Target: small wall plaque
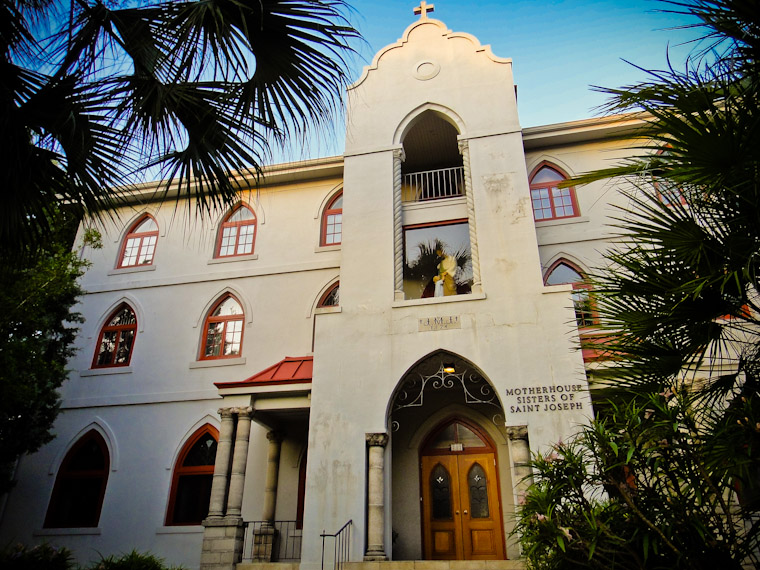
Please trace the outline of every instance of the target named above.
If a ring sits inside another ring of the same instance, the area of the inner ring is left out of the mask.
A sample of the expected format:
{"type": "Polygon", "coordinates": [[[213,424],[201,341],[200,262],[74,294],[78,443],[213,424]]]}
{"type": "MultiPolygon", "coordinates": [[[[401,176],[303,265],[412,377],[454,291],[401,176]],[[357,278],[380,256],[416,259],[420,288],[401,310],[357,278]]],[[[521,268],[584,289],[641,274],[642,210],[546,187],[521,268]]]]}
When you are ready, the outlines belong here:
{"type": "Polygon", "coordinates": [[[461,324],[459,316],[441,316],[435,317],[420,318],[418,322],[418,328],[419,332],[453,329],[461,329],[461,324]]]}

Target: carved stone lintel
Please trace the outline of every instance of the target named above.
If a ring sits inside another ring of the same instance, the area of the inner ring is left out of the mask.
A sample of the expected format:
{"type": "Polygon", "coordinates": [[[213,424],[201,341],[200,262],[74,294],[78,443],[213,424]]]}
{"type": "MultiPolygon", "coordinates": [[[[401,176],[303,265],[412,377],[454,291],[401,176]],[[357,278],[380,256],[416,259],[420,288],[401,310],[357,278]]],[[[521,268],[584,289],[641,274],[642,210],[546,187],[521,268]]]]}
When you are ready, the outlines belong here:
{"type": "Polygon", "coordinates": [[[507,435],[510,440],[528,440],[528,427],[525,425],[522,426],[511,426],[506,428],[507,435]]]}
{"type": "Polygon", "coordinates": [[[384,447],[387,445],[389,437],[387,433],[367,433],[366,436],[366,442],[369,447],[384,447]]]}

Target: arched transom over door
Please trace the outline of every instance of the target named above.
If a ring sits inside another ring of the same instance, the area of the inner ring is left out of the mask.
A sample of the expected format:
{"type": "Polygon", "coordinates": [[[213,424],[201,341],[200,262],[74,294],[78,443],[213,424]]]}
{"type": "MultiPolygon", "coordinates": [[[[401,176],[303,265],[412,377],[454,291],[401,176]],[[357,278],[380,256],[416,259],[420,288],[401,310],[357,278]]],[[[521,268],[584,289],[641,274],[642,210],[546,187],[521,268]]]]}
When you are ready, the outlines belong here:
{"type": "Polygon", "coordinates": [[[498,469],[494,445],[486,435],[475,426],[460,420],[448,420],[433,430],[421,449],[421,462],[422,516],[424,553],[426,559],[453,560],[505,559],[504,539],[498,480],[498,469]]]}

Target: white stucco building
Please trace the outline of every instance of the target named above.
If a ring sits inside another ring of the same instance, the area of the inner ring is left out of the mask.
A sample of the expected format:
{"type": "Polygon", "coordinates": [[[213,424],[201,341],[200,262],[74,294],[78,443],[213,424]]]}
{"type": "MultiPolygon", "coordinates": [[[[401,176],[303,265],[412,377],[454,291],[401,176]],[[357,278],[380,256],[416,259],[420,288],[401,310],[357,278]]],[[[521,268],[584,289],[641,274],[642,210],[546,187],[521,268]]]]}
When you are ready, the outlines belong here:
{"type": "Polygon", "coordinates": [[[592,414],[585,369],[593,357],[578,350],[579,334],[593,334],[593,312],[587,290],[569,285],[597,262],[610,237],[606,223],[622,197],[609,182],[559,190],[556,181],[601,167],[625,155],[625,144],[612,138],[633,128],[635,119],[616,117],[520,129],[510,60],[498,57],[471,35],[453,32],[423,12],[397,42],[380,51],[349,91],[345,155],[270,167],[260,190],[241,192],[239,205],[209,221],[195,218],[193,205],[156,202],[148,185],[103,228],[104,248],[84,251],[93,264],[84,277],[83,323],[53,442],[18,463],[18,483],[2,504],[0,539],[61,544],[73,549],[81,561],[137,548],[193,568],[231,567],[237,560],[290,562],[312,570],[333,559],[333,534],[351,521],[340,542],[347,560],[506,560],[520,557],[515,541],[509,538],[529,451],[538,452],[571,433],[592,414]]]}

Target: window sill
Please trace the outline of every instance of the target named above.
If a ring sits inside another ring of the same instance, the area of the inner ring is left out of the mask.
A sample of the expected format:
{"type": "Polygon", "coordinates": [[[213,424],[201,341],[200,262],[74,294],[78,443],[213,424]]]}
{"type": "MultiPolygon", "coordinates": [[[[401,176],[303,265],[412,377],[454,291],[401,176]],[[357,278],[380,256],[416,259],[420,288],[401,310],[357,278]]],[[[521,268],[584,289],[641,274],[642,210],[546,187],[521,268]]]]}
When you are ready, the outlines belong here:
{"type": "Polygon", "coordinates": [[[134,371],[131,366],[125,366],[121,367],[113,367],[95,368],[84,370],[79,371],[80,377],[86,377],[106,375],[126,374],[130,374],[134,371]]]}
{"type": "Polygon", "coordinates": [[[188,525],[166,526],[158,527],[156,530],[156,534],[198,534],[203,533],[204,527],[200,524],[198,525],[188,525]]]}
{"type": "Polygon", "coordinates": [[[154,264],[149,264],[151,265],[133,266],[126,267],[120,268],[116,268],[108,272],[107,275],[111,276],[114,275],[136,273],[142,272],[155,271],[157,266],[154,264]]]}
{"type": "Polygon", "coordinates": [[[319,314],[340,313],[341,311],[341,307],[339,306],[335,306],[333,307],[317,307],[314,312],[315,314],[319,314]]]}
{"type": "Polygon", "coordinates": [[[535,222],[536,227],[547,227],[561,225],[590,222],[590,218],[587,216],[578,216],[574,217],[565,218],[557,219],[552,219],[536,221],[535,222]]]}
{"type": "Polygon", "coordinates": [[[315,247],[314,251],[316,253],[332,251],[340,251],[341,249],[341,245],[343,244],[333,244],[335,245],[319,246],[315,247]]]}
{"type": "Polygon", "coordinates": [[[210,259],[207,263],[209,265],[242,261],[250,261],[258,259],[258,254],[250,254],[244,255],[230,256],[210,259]]]}
{"type": "Polygon", "coordinates": [[[400,301],[394,301],[391,306],[395,308],[413,306],[422,306],[439,304],[466,301],[481,300],[486,299],[486,293],[472,293],[470,294],[454,295],[446,297],[435,297],[420,299],[411,299],[400,301]]]}
{"type": "Polygon", "coordinates": [[[82,535],[101,535],[101,527],[84,527],[82,528],[48,528],[38,529],[33,531],[33,536],[49,536],[82,535]]]}
{"type": "Polygon", "coordinates": [[[247,362],[245,357],[238,357],[236,358],[223,358],[203,360],[190,362],[189,367],[191,369],[213,368],[214,367],[228,366],[243,365],[247,362]]]}

